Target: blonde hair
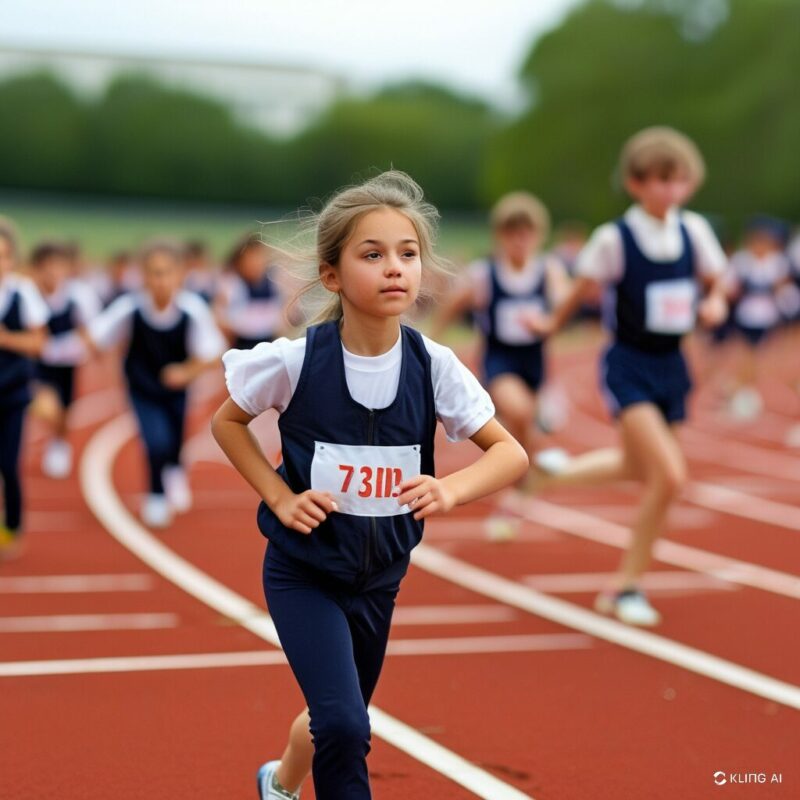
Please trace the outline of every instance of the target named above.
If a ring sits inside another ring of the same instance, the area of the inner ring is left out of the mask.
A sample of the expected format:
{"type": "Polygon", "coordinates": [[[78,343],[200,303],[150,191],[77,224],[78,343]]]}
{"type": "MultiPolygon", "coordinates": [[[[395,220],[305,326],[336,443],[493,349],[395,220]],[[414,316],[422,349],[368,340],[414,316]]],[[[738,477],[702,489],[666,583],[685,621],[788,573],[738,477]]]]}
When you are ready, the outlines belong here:
{"type": "Polygon", "coordinates": [[[418,236],[423,273],[423,279],[420,297],[429,297],[436,280],[450,275],[449,264],[435,253],[434,248],[438,230],[439,214],[435,207],[426,201],[421,187],[404,171],[390,170],[379,174],[360,184],[341,189],[330,198],[319,213],[305,219],[304,231],[314,236],[315,246],[313,252],[292,256],[286,249],[273,247],[277,252],[289,257],[293,267],[289,271],[299,273],[302,285],[290,303],[290,308],[302,300],[312,324],[339,319],[342,315],[342,304],[338,294],[333,295],[322,286],[319,272],[322,265],[338,266],[342,251],[358,222],[365,214],[384,208],[394,209],[405,215],[413,225],[418,236]]]}
{"type": "Polygon", "coordinates": [[[667,175],[683,171],[697,188],[701,185],[705,177],[705,163],[697,145],[686,135],[670,127],[664,126],[653,126],[640,131],[627,140],[621,152],[618,169],[620,177],[623,181],[629,179],[642,179],[653,174],[667,175]]]}
{"type": "Polygon", "coordinates": [[[490,213],[490,224],[495,231],[522,225],[526,225],[541,233],[542,242],[547,239],[550,229],[550,215],[545,205],[536,197],[527,191],[515,191],[502,196],[495,204],[490,213]]]}
{"type": "Polygon", "coordinates": [[[14,260],[18,260],[20,252],[20,242],[18,232],[16,226],[12,220],[4,216],[0,216],[0,238],[5,239],[8,243],[11,249],[14,260]]]}

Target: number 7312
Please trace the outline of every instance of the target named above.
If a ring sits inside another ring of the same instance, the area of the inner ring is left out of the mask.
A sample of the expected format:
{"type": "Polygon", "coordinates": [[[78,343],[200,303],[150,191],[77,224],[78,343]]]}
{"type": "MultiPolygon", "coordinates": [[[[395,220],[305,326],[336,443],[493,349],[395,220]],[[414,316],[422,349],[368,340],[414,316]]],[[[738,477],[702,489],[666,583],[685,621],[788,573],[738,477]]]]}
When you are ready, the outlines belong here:
{"type": "Polygon", "coordinates": [[[352,465],[339,464],[339,469],[344,473],[341,492],[347,494],[356,471],[361,481],[357,496],[363,498],[373,497],[382,498],[398,497],[400,493],[399,488],[403,481],[402,471],[398,468],[361,466],[358,470],[352,465]]]}

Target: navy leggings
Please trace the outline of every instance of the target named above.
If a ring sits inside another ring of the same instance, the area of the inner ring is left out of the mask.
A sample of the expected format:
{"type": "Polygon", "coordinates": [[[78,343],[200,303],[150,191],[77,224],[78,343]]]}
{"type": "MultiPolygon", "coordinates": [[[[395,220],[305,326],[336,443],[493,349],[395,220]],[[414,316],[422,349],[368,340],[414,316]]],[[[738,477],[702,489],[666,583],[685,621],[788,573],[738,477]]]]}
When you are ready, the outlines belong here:
{"type": "Polygon", "coordinates": [[[19,471],[19,459],[24,418],[27,402],[8,405],[0,405],[0,478],[2,478],[4,497],[4,523],[9,530],[16,531],[20,528],[22,519],[22,492],[19,471]]]}
{"type": "Polygon", "coordinates": [[[163,494],[162,470],[166,467],[180,464],[180,452],[183,440],[186,404],[186,393],[154,398],[131,390],[130,395],[147,455],[150,483],[150,493],[155,494],[163,494]]]}
{"type": "Polygon", "coordinates": [[[266,600],[289,663],[304,695],[310,714],[310,727],[315,749],[312,771],[317,800],[367,800],[371,797],[366,761],[370,746],[370,726],[367,708],[382,668],[396,596],[410,561],[407,556],[381,573],[372,576],[360,591],[336,582],[283,553],[273,545],[268,545],[263,574],[266,600]]]}

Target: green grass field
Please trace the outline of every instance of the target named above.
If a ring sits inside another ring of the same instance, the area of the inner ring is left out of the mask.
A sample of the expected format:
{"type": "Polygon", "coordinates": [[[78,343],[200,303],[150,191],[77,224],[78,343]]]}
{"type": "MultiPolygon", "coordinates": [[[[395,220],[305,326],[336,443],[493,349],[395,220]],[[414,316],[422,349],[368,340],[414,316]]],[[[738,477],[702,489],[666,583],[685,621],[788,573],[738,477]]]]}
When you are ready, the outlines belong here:
{"type": "MultiPolygon", "coordinates": [[[[79,242],[90,262],[101,262],[117,249],[134,249],[150,238],[168,236],[183,239],[196,238],[205,241],[217,258],[222,258],[238,237],[247,231],[261,229],[266,237],[282,237],[292,230],[291,213],[266,209],[227,207],[216,208],[136,202],[71,200],[67,199],[32,199],[0,196],[0,215],[12,218],[19,230],[25,251],[41,240],[47,238],[67,239],[79,242]],[[262,226],[266,222],[279,224],[262,226]]],[[[480,219],[468,220],[443,213],[439,250],[458,265],[486,253],[490,246],[489,230],[480,219]]]]}

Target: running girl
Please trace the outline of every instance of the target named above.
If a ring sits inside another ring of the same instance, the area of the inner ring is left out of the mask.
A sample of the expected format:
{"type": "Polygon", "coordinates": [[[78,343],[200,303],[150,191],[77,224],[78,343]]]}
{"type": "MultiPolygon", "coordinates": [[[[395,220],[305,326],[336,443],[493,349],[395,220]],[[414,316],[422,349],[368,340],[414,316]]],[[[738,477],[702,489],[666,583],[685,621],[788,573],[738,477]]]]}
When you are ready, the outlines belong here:
{"type": "MultiPolygon", "coordinates": [[[[145,247],[141,257],[145,290],[122,295],[90,323],[82,340],[92,352],[106,350],[121,342],[126,342],[124,369],[130,400],[137,418],[148,461],[149,490],[142,507],[142,520],[150,526],[162,528],[170,524],[173,512],[185,512],[191,507],[192,499],[187,477],[180,461],[188,387],[201,372],[216,364],[224,348],[224,340],[203,300],[193,293],[181,290],[182,254],[178,247],[168,242],[157,242],[145,247]]],[[[77,337],[65,337],[62,341],[52,340],[45,349],[45,358],[51,363],[75,362],[85,355],[85,348],[75,347],[77,337]]]]}
{"type": "Polygon", "coordinates": [[[420,187],[404,173],[388,172],[334,195],[317,219],[313,286],[321,287],[330,300],[304,338],[261,344],[248,352],[233,350],[223,356],[230,396],[212,418],[213,434],[231,461],[263,499],[257,515],[260,529],[269,540],[263,571],[266,599],[285,651],[309,707],[294,721],[282,760],[268,762],[257,773],[260,800],[295,798],[310,769],[318,800],[371,798],[366,761],[371,739],[367,708],[382,666],[395,598],[413,547],[421,540],[425,518],[491,493],[520,479],[529,464],[524,450],[496,420],[490,398],[452,352],[400,323],[417,299],[422,278],[442,268],[432,249],[438,213],[424,201],[420,187]],[[440,479],[435,478],[433,446],[437,418],[451,440],[472,439],[484,453],[473,465],[440,479]],[[246,426],[268,407],[278,409],[283,461],[277,472],[269,464],[246,426]]]}
{"type": "Polygon", "coordinates": [[[30,382],[34,372],[34,359],[39,353],[45,341],[45,327],[48,317],[47,307],[32,282],[14,273],[18,260],[18,242],[14,226],[8,221],[0,218],[0,476],[3,484],[4,514],[0,528],[0,559],[9,558],[19,555],[21,544],[23,497],[19,468],[19,459],[25,411],[31,399],[30,382]]]}
{"type": "Polygon", "coordinates": [[[228,259],[228,268],[221,279],[215,307],[216,316],[221,329],[225,332],[236,349],[249,349],[264,341],[270,341],[275,337],[282,325],[282,300],[280,291],[273,279],[273,266],[270,262],[271,251],[257,234],[248,234],[235,245],[228,259]]]}
{"type": "Polygon", "coordinates": [[[701,216],[680,209],[701,184],[704,176],[704,162],[694,142],[671,128],[657,127],[643,130],[628,141],[621,152],[620,171],[626,191],[636,202],[620,219],[597,228],[577,261],[578,278],[568,298],[541,327],[543,334],[555,332],[571,317],[595,283],[606,287],[607,322],[614,337],[601,365],[606,400],[619,425],[622,448],[591,452],[556,467],[557,459],[538,459],[541,466],[557,473],[542,483],[587,484],[611,480],[638,480],[645,484],[629,548],[624,555],[615,583],[597,597],[596,609],[634,625],[655,626],[661,620],[639,585],[650,560],[653,544],[662,531],[669,508],[679,494],[686,479],[686,463],[676,432],[686,415],[685,403],[691,383],[680,345],[682,337],[694,327],[696,319],[709,328],[719,324],[728,313],[722,277],[727,260],[708,223],[701,216]]]}
{"type": "Polygon", "coordinates": [[[744,347],[739,351],[736,379],[737,388],[730,400],[730,413],[738,419],[753,419],[762,411],[763,402],[758,389],[758,350],[785,319],[782,310],[782,294],[788,289],[793,289],[790,263],[785,251],[789,233],[787,226],[779,220],[761,215],[751,219],[746,228],[743,248],[732,255],[730,262],[731,286],[729,291],[733,301],[732,314],[734,325],[744,342],[744,347]]]}
{"type": "MultiPolygon", "coordinates": [[[[46,242],[36,246],[30,258],[34,279],[49,309],[48,332],[50,336],[60,336],[88,324],[100,311],[100,300],[82,279],[69,279],[74,257],[73,248],[56,242],[46,242]]],[[[74,397],[74,366],[52,365],[39,361],[36,376],[39,384],[32,411],[49,425],[53,433],[45,449],[42,461],[42,471],[50,478],[66,478],[72,470],[72,449],[67,437],[67,416],[74,397]]]]}
{"type": "Polygon", "coordinates": [[[469,310],[476,314],[485,340],[483,356],[483,373],[486,386],[501,420],[529,454],[533,451],[533,440],[539,392],[545,378],[545,358],[543,341],[533,328],[533,322],[567,294],[569,283],[565,267],[557,257],[544,255],[540,251],[549,234],[549,215],[542,202],[527,192],[514,192],[501,198],[490,213],[495,246],[493,255],[472,264],[468,269],[468,280],[437,316],[434,328],[435,334],[469,310]]]}

